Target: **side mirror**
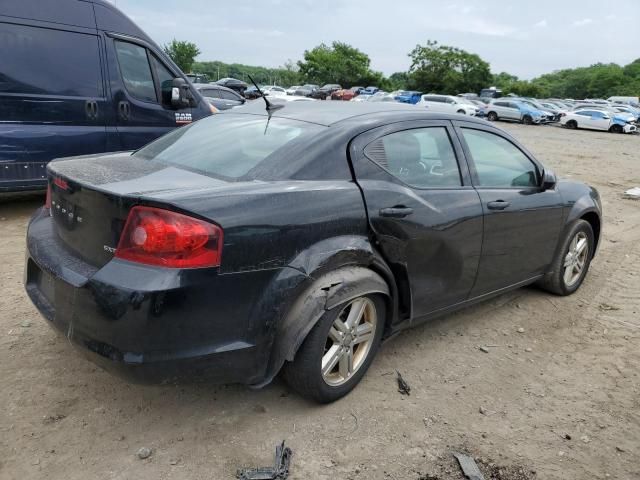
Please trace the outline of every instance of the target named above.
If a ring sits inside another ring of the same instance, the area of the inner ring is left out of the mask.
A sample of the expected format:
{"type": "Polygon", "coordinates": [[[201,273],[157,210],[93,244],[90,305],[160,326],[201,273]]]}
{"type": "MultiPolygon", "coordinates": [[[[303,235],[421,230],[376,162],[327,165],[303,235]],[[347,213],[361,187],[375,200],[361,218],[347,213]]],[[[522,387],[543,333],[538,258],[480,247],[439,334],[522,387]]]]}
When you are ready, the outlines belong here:
{"type": "Polygon", "coordinates": [[[553,190],[556,186],[557,180],[555,173],[550,170],[546,169],[543,171],[542,178],[541,187],[543,191],[549,190],[553,190]]]}
{"type": "Polygon", "coordinates": [[[171,100],[171,104],[173,108],[178,109],[185,108],[190,106],[190,97],[189,93],[190,91],[188,83],[184,79],[180,78],[176,78],[172,80],[171,100]]]}

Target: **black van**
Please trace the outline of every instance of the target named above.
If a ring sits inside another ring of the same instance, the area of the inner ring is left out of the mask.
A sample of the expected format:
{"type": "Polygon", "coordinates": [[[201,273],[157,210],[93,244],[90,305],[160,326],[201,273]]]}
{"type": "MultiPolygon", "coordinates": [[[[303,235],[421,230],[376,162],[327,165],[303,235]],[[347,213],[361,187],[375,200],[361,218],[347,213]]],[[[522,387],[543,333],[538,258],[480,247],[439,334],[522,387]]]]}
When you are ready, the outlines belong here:
{"type": "Polygon", "coordinates": [[[149,37],[126,16],[111,4],[102,0],[1,0],[0,5],[0,192],[42,189],[46,187],[46,163],[54,158],[111,151],[136,149],[174,128],[209,115],[213,110],[179,69],[149,37]]]}

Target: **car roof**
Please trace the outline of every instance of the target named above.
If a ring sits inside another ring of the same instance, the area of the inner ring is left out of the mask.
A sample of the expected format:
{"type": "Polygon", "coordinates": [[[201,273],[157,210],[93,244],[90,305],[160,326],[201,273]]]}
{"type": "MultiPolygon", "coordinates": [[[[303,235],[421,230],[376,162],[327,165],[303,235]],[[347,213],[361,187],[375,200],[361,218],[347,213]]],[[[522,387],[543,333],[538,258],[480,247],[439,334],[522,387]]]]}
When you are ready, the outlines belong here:
{"type": "MultiPolygon", "coordinates": [[[[406,120],[463,120],[467,122],[487,123],[476,118],[467,116],[463,118],[458,114],[449,114],[433,112],[428,112],[415,106],[401,103],[383,102],[349,102],[328,101],[324,102],[290,102],[283,108],[272,112],[272,117],[284,118],[327,126],[354,119],[360,119],[374,122],[378,120],[383,125],[391,118],[394,122],[406,120]]],[[[250,114],[267,116],[265,105],[263,101],[255,101],[239,109],[234,109],[234,114],[250,114]]]]}
{"type": "Polygon", "coordinates": [[[237,91],[234,90],[225,86],[213,83],[193,83],[194,87],[199,90],[204,89],[212,89],[231,92],[238,95],[237,91]]]}

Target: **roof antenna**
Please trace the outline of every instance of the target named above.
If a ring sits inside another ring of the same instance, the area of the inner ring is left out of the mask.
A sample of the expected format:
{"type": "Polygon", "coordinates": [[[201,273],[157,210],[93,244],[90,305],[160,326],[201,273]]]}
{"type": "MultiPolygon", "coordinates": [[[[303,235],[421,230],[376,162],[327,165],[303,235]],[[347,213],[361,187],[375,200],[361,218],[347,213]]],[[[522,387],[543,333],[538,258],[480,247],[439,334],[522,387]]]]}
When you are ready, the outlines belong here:
{"type": "Polygon", "coordinates": [[[246,75],[256,88],[258,92],[261,96],[265,102],[266,106],[266,109],[270,117],[272,112],[280,109],[284,107],[284,105],[282,104],[272,104],[266,97],[257,84],[250,75],[246,75]]]}

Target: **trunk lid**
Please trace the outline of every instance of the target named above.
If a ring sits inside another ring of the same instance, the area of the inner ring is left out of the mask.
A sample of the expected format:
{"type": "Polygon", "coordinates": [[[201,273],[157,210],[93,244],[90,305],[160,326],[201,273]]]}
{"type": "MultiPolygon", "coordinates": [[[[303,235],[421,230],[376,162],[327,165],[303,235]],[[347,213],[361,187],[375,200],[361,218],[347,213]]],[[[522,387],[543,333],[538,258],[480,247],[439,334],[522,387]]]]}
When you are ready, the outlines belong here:
{"type": "Polygon", "coordinates": [[[130,152],[96,156],[85,156],[53,161],[48,165],[48,178],[51,190],[51,213],[58,238],[69,249],[90,265],[100,268],[112,259],[130,210],[143,199],[148,200],[165,196],[170,197],[177,192],[181,194],[224,186],[226,182],[182,169],[147,161],[132,161],[130,152]]]}

